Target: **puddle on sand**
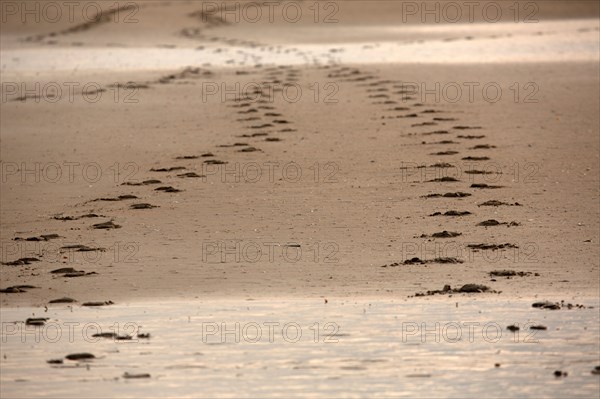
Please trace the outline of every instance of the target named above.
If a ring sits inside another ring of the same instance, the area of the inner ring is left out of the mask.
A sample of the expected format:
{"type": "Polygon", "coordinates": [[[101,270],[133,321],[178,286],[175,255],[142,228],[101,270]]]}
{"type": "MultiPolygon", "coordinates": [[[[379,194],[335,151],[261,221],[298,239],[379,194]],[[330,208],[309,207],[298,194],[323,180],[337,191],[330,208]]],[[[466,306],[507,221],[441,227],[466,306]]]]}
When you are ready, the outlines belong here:
{"type": "Polygon", "coordinates": [[[600,378],[590,372],[600,362],[598,301],[584,303],[596,308],[545,310],[531,308],[532,301],[505,301],[497,299],[435,298],[406,301],[376,300],[331,300],[326,304],[319,300],[224,300],[185,302],[177,300],[120,304],[99,308],[72,307],[32,308],[5,308],[1,310],[2,328],[0,396],[7,397],[283,397],[314,396],[361,397],[593,397],[600,390],[600,378]],[[150,333],[150,338],[125,341],[91,337],[98,332],[115,332],[119,334],[150,333]],[[97,357],[89,361],[64,360],[62,364],[47,364],[46,360],[63,358],[69,353],[90,352],[97,357]],[[27,317],[49,317],[45,326],[24,326],[27,317]],[[150,374],[150,378],[124,379],[125,374],[150,374]],[[554,377],[554,370],[568,371],[568,377],[554,377]],[[507,331],[506,326],[517,324],[521,329],[517,332],[507,331]],[[528,327],[540,324],[548,330],[532,331],[528,327]]]}

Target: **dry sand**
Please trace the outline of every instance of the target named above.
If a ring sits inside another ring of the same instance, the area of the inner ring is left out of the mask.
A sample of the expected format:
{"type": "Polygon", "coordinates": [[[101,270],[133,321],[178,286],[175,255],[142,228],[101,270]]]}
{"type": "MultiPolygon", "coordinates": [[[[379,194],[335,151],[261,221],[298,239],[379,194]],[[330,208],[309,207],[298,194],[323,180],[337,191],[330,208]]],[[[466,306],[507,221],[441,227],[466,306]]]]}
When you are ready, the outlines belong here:
{"type": "MultiPolygon", "coordinates": [[[[2,266],[2,288],[24,284],[40,287],[21,294],[2,294],[2,305],[39,304],[64,295],[82,300],[166,297],[348,296],[403,297],[421,291],[472,282],[487,284],[509,296],[560,295],[598,297],[598,61],[548,62],[546,53],[535,53],[545,62],[463,63],[416,64],[412,63],[335,65],[336,45],[317,53],[284,44],[280,48],[244,43],[300,41],[298,31],[325,28],[308,22],[291,28],[284,20],[265,27],[291,33],[269,38],[259,24],[239,23],[212,28],[187,15],[201,6],[197,3],[151,4],[141,6],[136,24],[97,24],[86,30],[22,42],[24,27],[3,26],[5,99],[2,105],[2,262],[33,256],[41,260],[25,266],[2,266]],[[110,53],[117,42],[134,62],[137,48],[158,48],[166,54],[195,48],[206,38],[206,63],[187,69],[159,71],[146,68],[153,60],[139,63],[141,68],[30,70],[27,63],[30,48],[58,66],[87,62],[77,55],[88,48],[110,53]],[[8,84],[25,82],[31,91],[37,75],[42,89],[57,84],[64,90],[58,98],[50,98],[41,90],[41,98],[13,101],[25,91],[8,92],[8,84]],[[271,55],[300,52],[322,65],[269,66],[271,55]],[[464,264],[422,264],[381,268],[416,256],[425,260],[451,256],[464,260],[464,264]],[[222,84],[249,90],[260,84],[264,100],[239,108],[244,90],[224,92],[222,84]],[[489,272],[500,268],[540,274],[490,283],[489,272]],[[417,82],[430,90],[439,84],[438,95],[402,94],[404,82],[417,82]],[[182,192],[155,192],[157,185],[123,186],[125,182],[155,179],[182,192]],[[66,279],[48,272],[63,266],[98,274],[66,279]],[[467,244],[515,244],[518,248],[472,252],[467,244]],[[484,99],[483,85],[501,88],[502,98],[494,103],[484,99]],[[473,195],[463,198],[422,198],[428,194],[460,191],[473,195]],[[181,37],[179,27],[199,26],[202,38],[181,37]],[[267,83],[295,85],[289,92],[268,94],[267,83]],[[419,237],[446,230],[460,232],[460,237],[441,239],[419,237]],[[106,251],[78,252],[59,248],[78,243],[106,251]],[[520,224],[516,226],[481,227],[476,224],[489,219],[520,224]],[[76,216],[90,213],[102,216],[71,221],[53,220],[54,215],[76,216]],[[38,242],[13,240],[55,233],[61,238],[38,242]],[[96,231],[91,225],[112,220],[122,228],[96,231]],[[449,210],[470,211],[471,215],[454,217],[428,215],[449,210]],[[86,90],[103,87],[100,99],[79,94],[86,83],[86,90]],[[110,88],[111,83],[136,81],[142,88],[110,88]],[[109,202],[92,200],[130,194],[138,199],[109,202]],[[217,53],[226,52],[234,64],[218,65],[217,53]],[[491,199],[522,206],[478,206],[491,199]],[[473,189],[471,183],[502,185],[501,189],[473,189]],[[460,182],[426,182],[444,176],[455,176],[460,182]],[[179,160],[178,156],[199,156],[210,151],[215,157],[179,160]],[[133,203],[150,203],[154,209],[129,209],[133,203]],[[185,167],[171,172],[152,172],[152,168],[185,167]],[[70,100],[67,90],[68,81],[78,83],[70,100]],[[205,159],[223,160],[227,165],[205,165],[205,159]],[[487,175],[464,173],[470,169],[495,172],[487,175]],[[179,25],[158,23],[164,14],[179,25]],[[475,83],[473,102],[469,98],[468,81],[475,83]],[[226,38],[237,36],[233,49],[228,50],[226,38]],[[485,156],[490,160],[466,161],[466,156],[485,156]],[[179,178],[186,171],[207,177],[179,178]],[[453,101],[455,87],[462,89],[460,101],[453,101]],[[493,145],[491,149],[470,149],[479,144],[493,145]],[[438,118],[434,126],[414,126],[438,118]],[[429,168],[440,161],[453,167],[429,168]],[[481,127],[473,130],[457,130],[455,126],[481,127]],[[460,136],[481,135],[481,139],[465,139],[460,136]],[[425,134],[442,129],[448,134],[425,134]],[[243,147],[220,147],[243,142],[243,147]],[[454,155],[431,155],[452,150],[454,155]],[[251,146],[259,151],[239,152],[251,146]]],[[[373,27],[373,16],[389,15],[390,2],[382,2],[381,14],[370,11],[364,21],[357,17],[359,2],[342,3],[331,41],[353,41],[343,33],[373,27]]],[[[564,11],[540,3],[539,26],[519,32],[514,45],[534,35],[557,37],[542,24],[564,11]]],[[[446,30],[424,40],[433,47],[455,28],[454,41],[482,41],[481,48],[495,46],[490,36],[463,37],[462,25],[445,24],[446,30]]],[[[400,30],[373,29],[373,37],[411,41],[400,30]]],[[[579,35],[597,34],[597,20],[579,19],[579,35]]],[[[27,33],[61,31],[64,26],[31,26],[27,33]]],[[[584,1],[579,17],[595,16],[596,6],[584,1]]],[[[490,28],[483,22],[472,31],[490,28]]],[[[441,27],[429,23],[431,33],[441,27]]],[[[362,43],[366,55],[370,45],[362,43]]]]}

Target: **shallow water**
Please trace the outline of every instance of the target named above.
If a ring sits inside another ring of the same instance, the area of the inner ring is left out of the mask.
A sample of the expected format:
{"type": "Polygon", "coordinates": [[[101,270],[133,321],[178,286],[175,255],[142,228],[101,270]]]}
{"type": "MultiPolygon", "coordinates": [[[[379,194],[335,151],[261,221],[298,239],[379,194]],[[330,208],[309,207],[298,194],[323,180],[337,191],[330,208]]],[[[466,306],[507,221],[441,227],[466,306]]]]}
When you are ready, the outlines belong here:
{"type": "Polygon", "coordinates": [[[429,299],[353,301],[343,300],[271,300],[167,301],[118,304],[101,308],[55,306],[45,312],[43,308],[2,308],[1,383],[2,397],[271,397],[327,396],[342,397],[594,397],[600,389],[600,378],[590,372],[600,362],[598,303],[586,302],[595,308],[550,311],[531,308],[531,300],[474,299],[466,297],[440,298],[429,299]],[[135,331],[151,333],[151,338],[126,341],[91,338],[98,331],[132,335],[135,331]],[[78,352],[92,352],[97,358],[87,362],[65,361],[63,365],[50,365],[45,361],[78,352]],[[22,321],[31,316],[51,318],[44,327],[25,326],[22,321]],[[150,373],[150,378],[123,379],[125,373],[150,373]],[[530,324],[543,324],[549,329],[533,334],[529,329],[530,324]],[[517,333],[507,331],[506,326],[517,323],[522,329],[517,333]],[[568,371],[567,378],[554,378],[554,370],[568,371]]]}

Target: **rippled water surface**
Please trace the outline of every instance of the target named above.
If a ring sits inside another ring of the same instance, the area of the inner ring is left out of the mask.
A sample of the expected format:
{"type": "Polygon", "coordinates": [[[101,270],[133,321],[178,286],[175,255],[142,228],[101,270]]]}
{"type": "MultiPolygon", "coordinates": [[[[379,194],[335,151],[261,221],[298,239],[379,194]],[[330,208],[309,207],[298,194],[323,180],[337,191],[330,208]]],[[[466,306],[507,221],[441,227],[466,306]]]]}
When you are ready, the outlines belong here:
{"type": "Polygon", "coordinates": [[[216,397],[286,397],[293,396],[376,397],[391,396],[424,397],[595,397],[600,389],[600,378],[590,372],[600,362],[598,308],[547,310],[531,308],[531,301],[509,301],[496,299],[437,298],[430,300],[392,301],[388,300],[356,301],[331,300],[326,304],[321,300],[237,300],[185,302],[178,300],[121,304],[98,308],[59,306],[48,308],[2,308],[1,397],[216,397]],[[119,341],[109,338],[92,338],[97,332],[117,332],[123,336],[150,332],[150,338],[119,341]],[[63,364],[47,364],[48,359],[62,359],[70,353],[90,352],[97,357],[89,361],[63,360],[63,364]],[[44,327],[25,326],[23,320],[33,316],[50,318],[44,327]],[[150,374],[149,378],[125,379],[125,374],[150,374]],[[531,331],[529,327],[537,323],[548,327],[545,331],[531,331]],[[555,378],[554,370],[567,371],[568,377],[555,378]],[[518,332],[507,331],[506,327],[515,324],[521,328],[518,332]]]}

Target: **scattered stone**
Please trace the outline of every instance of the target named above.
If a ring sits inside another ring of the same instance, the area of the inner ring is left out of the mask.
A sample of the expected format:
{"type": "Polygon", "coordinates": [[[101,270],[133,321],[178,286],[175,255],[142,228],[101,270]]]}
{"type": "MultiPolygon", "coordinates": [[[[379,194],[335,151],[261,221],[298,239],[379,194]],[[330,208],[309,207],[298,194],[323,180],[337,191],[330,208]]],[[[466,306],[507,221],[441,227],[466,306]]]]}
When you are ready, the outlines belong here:
{"type": "Polygon", "coordinates": [[[159,168],[154,168],[150,169],[150,171],[155,172],[169,172],[173,171],[184,170],[185,168],[186,167],[178,166],[173,166],[175,167],[159,168]]]}
{"type": "Polygon", "coordinates": [[[63,277],[69,278],[86,276],[98,274],[95,272],[76,271],[73,272],[64,274],[63,273],[63,277]]]}
{"type": "Polygon", "coordinates": [[[122,183],[122,185],[133,186],[149,185],[156,184],[160,184],[161,182],[160,180],[154,179],[149,179],[151,180],[147,180],[140,182],[128,182],[122,183]]]}
{"type": "Polygon", "coordinates": [[[133,209],[150,209],[159,207],[148,203],[136,203],[138,204],[134,204],[130,205],[130,208],[133,209]]]}
{"type": "Polygon", "coordinates": [[[99,198],[91,201],[91,202],[98,201],[119,201],[133,199],[137,199],[138,197],[134,195],[126,194],[128,195],[120,195],[117,197],[112,198],[112,197],[103,198],[99,198]]]}
{"type": "Polygon", "coordinates": [[[434,263],[451,264],[464,263],[464,261],[453,257],[438,257],[440,258],[435,258],[429,262],[434,263]]]}
{"type": "Polygon", "coordinates": [[[531,328],[529,329],[534,330],[547,330],[547,327],[543,325],[534,325],[529,327],[531,328]]]}
{"type": "Polygon", "coordinates": [[[177,177],[184,178],[196,178],[207,177],[204,175],[198,175],[197,173],[193,172],[186,172],[188,173],[178,174],[177,177]]]}
{"type": "Polygon", "coordinates": [[[554,376],[558,378],[563,377],[567,377],[568,375],[568,373],[564,371],[559,370],[555,370],[557,371],[554,371],[554,376]]]}
{"type": "Polygon", "coordinates": [[[591,374],[596,375],[600,375],[600,365],[598,366],[596,366],[591,372],[591,374]]]}
{"type": "Polygon", "coordinates": [[[421,145],[422,144],[425,145],[429,144],[434,145],[442,145],[455,144],[459,144],[459,143],[452,140],[443,140],[439,141],[426,143],[428,142],[422,141],[421,145]]]}
{"type": "MultiPolygon", "coordinates": [[[[423,260],[417,257],[416,257],[406,260],[401,264],[405,265],[420,264],[434,263],[447,264],[451,264],[464,263],[464,261],[453,257],[441,257],[435,258],[428,260],[423,260]]],[[[391,267],[399,266],[401,263],[394,263],[390,264],[390,268],[391,267]]],[[[387,265],[383,266],[387,268],[387,265]]]]}
{"type": "Polygon", "coordinates": [[[105,248],[97,247],[98,248],[91,247],[81,244],[72,244],[74,245],[69,245],[63,246],[59,249],[62,251],[71,251],[73,250],[77,252],[86,252],[99,251],[103,252],[107,250],[105,248]]]}
{"type": "Polygon", "coordinates": [[[107,221],[109,222],[105,222],[92,225],[93,228],[96,229],[114,229],[121,228],[121,226],[117,224],[113,223],[113,221],[107,221]]]}
{"type": "Polygon", "coordinates": [[[150,337],[150,333],[138,333],[137,336],[137,338],[144,339],[149,339],[150,337]]]}
{"type": "Polygon", "coordinates": [[[510,332],[515,332],[520,330],[520,327],[515,325],[509,325],[508,327],[507,325],[507,330],[512,331],[510,332]]]}
{"type": "Polygon", "coordinates": [[[243,148],[237,151],[240,152],[245,152],[243,153],[251,152],[262,151],[254,147],[246,147],[248,148],[243,148]]]}
{"type": "Polygon", "coordinates": [[[489,287],[485,286],[486,285],[474,284],[464,284],[459,290],[459,292],[470,293],[478,293],[485,292],[489,291],[489,287]]]}
{"type": "Polygon", "coordinates": [[[470,185],[471,188],[486,189],[496,189],[503,188],[503,186],[495,185],[489,185],[485,183],[475,183],[470,185]]]}
{"type": "Polygon", "coordinates": [[[415,127],[430,126],[435,126],[438,124],[435,122],[424,122],[420,123],[412,124],[411,127],[415,127]]]}
{"type": "Polygon", "coordinates": [[[75,354],[70,354],[64,357],[68,360],[76,361],[83,360],[89,360],[97,358],[92,354],[90,353],[73,353],[75,354]]]}
{"type": "Polygon", "coordinates": [[[479,223],[478,222],[478,226],[496,226],[502,224],[496,220],[492,219],[490,219],[479,223]]]}
{"type": "Polygon", "coordinates": [[[515,276],[524,277],[532,275],[532,273],[530,272],[523,272],[521,271],[517,272],[513,270],[494,270],[489,273],[490,277],[513,277],[515,276]]]}
{"type": "Polygon", "coordinates": [[[33,257],[23,257],[25,258],[21,258],[14,261],[4,262],[1,264],[11,266],[28,265],[32,263],[32,262],[36,262],[40,261],[40,259],[33,257]]]}
{"type": "Polygon", "coordinates": [[[92,335],[92,337],[99,338],[106,338],[118,340],[131,340],[132,338],[131,336],[127,335],[119,335],[113,332],[103,332],[101,333],[97,333],[92,335]]]}
{"type": "Polygon", "coordinates": [[[55,215],[52,219],[64,221],[69,221],[78,220],[84,218],[91,218],[104,217],[101,215],[96,214],[92,213],[88,213],[90,214],[86,214],[79,216],[69,216],[55,215]]]}
{"type": "Polygon", "coordinates": [[[147,378],[151,378],[151,375],[147,373],[143,373],[133,374],[126,372],[123,374],[123,378],[128,379],[136,379],[147,378]]]}
{"type": "Polygon", "coordinates": [[[561,307],[560,303],[555,303],[548,301],[539,301],[541,302],[536,302],[532,304],[532,307],[537,308],[543,309],[556,310],[561,309],[561,307]]]}
{"type": "MultiPolygon", "coordinates": [[[[407,265],[414,264],[425,264],[425,262],[419,258],[417,257],[415,257],[404,261],[403,264],[407,265]]],[[[398,263],[394,263],[389,266],[393,266],[391,267],[398,265],[398,263]]]]}
{"type": "Polygon", "coordinates": [[[242,146],[248,146],[248,144],[246,143],[241,142],[237,142],[233,144],[226,144],[218,145],[217,147],[227,148],[231,147],[242,146]]]}
{"type": "Polygon", "coordinates": [[[55,274],[73,273],[77,272],[77,270],[71,267],[64,267],[66,268],[61,268],[50,271],[50,273],[55,274]]]}
{"type": "Polygon", "coordinates": [[[183,156],[178,156],[174,159],[179,160],[190,160],[197,159],[200,157],[196,155],[185,155],[183,156]]]}
{"type": "MultiPolygon", "coordinates": [[[[443,231],[441,232],[434,233],[429,237],[436,238],[449,238],[456,237],[462,235],[462,233],[447,231],[443,231]]],[[[427,235],[422,235],[421,237],[423,238],[428,237],[427,235]]]]}
{"type": "Polygon", "coordinates": [[[435,168],[452,168],[455,166],[449,163],[442,162],[438,162],[438,163],[433,164],[428,167],[435,168]]]}
{"type": "Polygon", "coordinates": [[[451,155],[455,155],[459,153],[458,151],[449,150],[447,151],[442,151],[434,153],[429,154],[431,155],[440,156],[451,155]]]}
{"type": "Polygon", "coordinates": [[[169,193],[175,193],[183,191],[170,186],[163,186],[155,189],[155,191],[161,191],[169,193]]]}
{"type": "Polygon", "coordinates": [[[481,243],[483,244],[468,244],[467,247],[473,249],[474,251],[481,250],[496,250],[508,248],[519,248],[517,245],[508,243],[502,244],[485,244],[481,243]]]}
{"type": "Polygon", "coordinates": [[[73,303],[77,302],[75,299],[67,297],[63,297],[57,299],[51,300],[48,302],[49,304],[64,303],[73,303]]]}
{"type": "Polygon", "coordinates": [[[484,221],[477,224],[479,226],[483,226],[488,227],[502,225],[507,225],[508,227],[521,225],[517,222],[511,221],[513,222],[507,223],[509,222],[500,222],[494,219],[490,219],[484,221]]]}
{"type": "Polygon", "coordinates": [[[91,302],[86,302],[82,304],[82,306],[91,307],[107,306],[110,305],[114,304],[114,302],[113,302],[109,300],[109,301],[100,302],[102,301],[91,302]]]}
{"type": "Polygon", "coordinates": [[[28,289],[31,289],[40,288],[32,285],[17,285],[15,286],[11,286],[4,289],[0,289],[0,293],[23,293],[27,292],[28,289]]]}
{"type": "Polygon", "coordinates": [[[459,211],[451,210],[443,213],[439,212],[436,212],[428,216],[464,216],[469,215],[472,213],[468,211],[459,211]]]}
{"type": "Polygon", "coordinates": [[[205,160],[204,163],[210,165],[216,165],[227,164],[227,162],[226,161],[216,160],[205,160]]]}
{"type": "Polygon", "coordinates": [[[521,206],[521,204],[517,202],[516,202],[513,204],[508,203],[496,200],[491,200],[487,201],[478,205],[479,206],[499,206],[503,205],[512,206],[521,206]]]}
{"type": "Polygon", "coordinates": [[[12,240],[19,241],[47,241],[53,239],[61,238],[62,237],[57,234],[52,233],[54,234],[49,234],[41,235],[38,237],[30,237],[26,238],[16,237],[12,240]]]}
{"type": "Polygon", "coordinates": [[[51,364],[63,364],[63,359],[51,359],[46,361],[48,362],[46,363],[51,364]]]}
{"type": "Polygon", "coordinates": [[[459,198],[471,196],[473,194],[462,192],[447,192],[449,193],[439,194],[431,194],[423,196],[425,198],[437,198],[441,197],[448,198],[459,198]]]}
{"type": "Polygon", "coordinates": [[[453,177],[445,176],[444,177],[432,179],[433,180],[429,180],[426,182],[458,182],[459,180],[453,177]]]}
{"type": "Polygon", "coordinates": [[[467,293],[481,293],[486,292],[493,293],[497,293],[496,291],[490,290],[488,286],[476,284],[464,284],[461,288],[457,289],[452,289],[450,285],[445,285],[442,290],[431,290],[424,293],[417,293],[414,295],[415,297],[430,296],[440,294],[467,293]]]}
{"type": "Polygon", "coordinates": [[[483,161],[490,160],[490,157],[484,156],[466,156],[468,157],[463,157],[462,160],[477,161],[483,161]]]}
{"type": "Polygon", "coordinates": [[[48,318],[27,318],[25,324],[28,325],[37,326],[41,326],[45,325],[46,321],[50,319],[48,318]]]}
{"type": "Polygon", "coordinates": [[[457,135],[457,138],[468,139],[480,139],[485,137],[485,135],[457,135]]]}
{"type": "Polygon", "coordinates": [[[446,130],[437,130],[435,131],[434,131],[422,133],[422,135],[437,135],[444,134],[448,134],[450,133],[446,130]]]}

